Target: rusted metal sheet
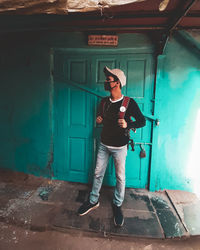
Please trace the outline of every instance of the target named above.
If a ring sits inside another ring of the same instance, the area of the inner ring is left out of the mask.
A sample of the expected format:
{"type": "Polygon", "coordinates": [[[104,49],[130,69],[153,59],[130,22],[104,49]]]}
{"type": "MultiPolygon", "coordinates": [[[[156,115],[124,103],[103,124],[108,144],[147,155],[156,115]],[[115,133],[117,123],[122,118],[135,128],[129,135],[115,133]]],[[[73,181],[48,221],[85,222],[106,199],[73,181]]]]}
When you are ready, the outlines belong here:
{"type": "MultiPolygon", "coordinates": [[[[200,28],[200,0],[129,0],[50,0],[0,0],[0,14],[24,15],[47,14],[59,15],[63,17],[62,21],[57,20],[53,26],[50,23],[50,27],[39,27],[42,29],[63,29],[66,31],[67,29],[74,30],[103,30],[107,29],[110,30],[114,29],[123,30],[139,30],[143,31],[152,30],[165,30],[166,37],[168,37],[170,32],[175,29],[179,29],[200,28]]],[[[55,20],[53,16],[51,20],[55,20]]]]}
{"type": "Polygon", "coordinates": [[[25,14],[45,14],[43,13],[50,14],[63,14],[67,13],[66,4],[66,0],[1,0],[0,3],[0,13],[6,13],[25,14]]]}
{"type": "Polygon", "coordinates": [[[117,6],[136,2],[148,1],[146,0],[102,0],[98,1],[94,0],[23,0],[18,0],[20,1],[12,0],[1,0],[0,3],[0,13],[5,12],[14,12],[24,14],[38,14],[42,13],[53,14],[64,14],[70,12],[86,12],[98,10],[104,8],[108,8],[112,6],[117,6]]]}
{"type": "Polygon", "coordinates": [[[85,12],[92,11],[104,8],[108,8],[112,6],[119,6],[128,4],[136,2],[141,2],[146,1],[148,0],[98,0],[100,1],[92,0],[67,0],[67,8],[69,12],[85,12]]]}

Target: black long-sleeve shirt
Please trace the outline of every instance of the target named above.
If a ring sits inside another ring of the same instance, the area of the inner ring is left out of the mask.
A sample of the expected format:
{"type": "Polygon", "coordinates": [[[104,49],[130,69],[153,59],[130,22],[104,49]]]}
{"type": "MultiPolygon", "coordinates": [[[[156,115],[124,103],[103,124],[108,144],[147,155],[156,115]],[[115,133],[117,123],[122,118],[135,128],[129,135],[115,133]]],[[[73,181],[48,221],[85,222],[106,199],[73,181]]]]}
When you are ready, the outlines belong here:
{"type": "Polygon", "coordinates": [[[104,108],[100,104],[98,111],[98,115],[102,115],[103,113],[103,128],[101,134],[101,142],[107,146],[111,146],[120,147],[125,145],[128,144],[129,139],[129,135],[128,131],[132,128],[140,128],[146,125],[146,121],[137,104],[134,100],[135,99],[130,98],[130,101],[124,117],[124,118],[127,123],[127,128],[121,128],[118,123],[119,115],[119,111],[123,100],[120,100],[116,102],[111,102],[109,97],[105,97],[103,101],[104,102],[105,102],[104,108]],[[130,118],[133,117],[134,121],[130,118]]]}

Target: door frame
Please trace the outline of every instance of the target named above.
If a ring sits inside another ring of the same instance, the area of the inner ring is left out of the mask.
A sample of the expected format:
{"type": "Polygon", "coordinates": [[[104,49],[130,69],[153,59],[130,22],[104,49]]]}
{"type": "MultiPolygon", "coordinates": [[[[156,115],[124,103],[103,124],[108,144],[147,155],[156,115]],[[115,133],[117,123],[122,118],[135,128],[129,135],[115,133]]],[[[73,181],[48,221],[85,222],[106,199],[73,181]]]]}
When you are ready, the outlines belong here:
{"type": "MultiPolygon", "coordinates": [[[[124,49],[111,49],[105,50],[104,49],[103,54],[107,54],[107,53],[115,55],[119,55],[120,54],[124,55],[128,53],[135,54],[137,51],[137,54],[151,54],[153,57],[153,53],[152,51],[148,51],[149,53],[144,52],[143,50],[132,48],[128,48],[124,49]]],[[[74,50],[79,53],[83,53],[91,54],[91,55],[95,53],[95,55],[102,53],[103,52],[99,49],[90,49],[88,52],[88,49],[80,49],[82,48],[76,49],[72,48],[60,49],[58,48],[54,50],[54,54],[57,52],[74,55],[74,50]]],[[[100,97],[105,96],[103,93],[96,92],[93,90],[84,86],[82,86],[79,84],[71,82],[72,85],[83,90],[92,93],[90,94],[94,94],[100,97]]],[[[150,187],[151,183],[152,158],[150,154],[149,163],[149,173],[147,187],[148,188],[150,187]]],[[[144,114],[147,119],[152,121],[153,122],[157,119],[152,115],[148,115],[144,114]]],[[[151,153],[153,148],[153,144],[152,140],[154,131],[154,127],[152,124],[152,128],[151,135],[152,133],[151,141],[152,143],[150,152],[151,150],[151,153]]],[[[64,80],[64,73],[62,68],[61,80],[64,80]]],[[[154,89],[155,87],[156,82],[154,80],[154,89]]],[[[54,77],[54,83],[56,82],[54,77]]]]}

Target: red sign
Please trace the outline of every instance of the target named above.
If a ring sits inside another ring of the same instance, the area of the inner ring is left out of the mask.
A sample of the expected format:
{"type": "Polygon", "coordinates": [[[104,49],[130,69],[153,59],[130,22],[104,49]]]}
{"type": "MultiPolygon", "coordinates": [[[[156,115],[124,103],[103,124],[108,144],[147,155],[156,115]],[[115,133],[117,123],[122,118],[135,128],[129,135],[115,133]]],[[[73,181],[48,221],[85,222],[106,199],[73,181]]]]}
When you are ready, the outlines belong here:
{"type": "Polygon", "coordinates": [[[118,36],[114,35],[89,35],[88,38],[88,45],[101,46],[117,46],[118,44],[118,36]]]}

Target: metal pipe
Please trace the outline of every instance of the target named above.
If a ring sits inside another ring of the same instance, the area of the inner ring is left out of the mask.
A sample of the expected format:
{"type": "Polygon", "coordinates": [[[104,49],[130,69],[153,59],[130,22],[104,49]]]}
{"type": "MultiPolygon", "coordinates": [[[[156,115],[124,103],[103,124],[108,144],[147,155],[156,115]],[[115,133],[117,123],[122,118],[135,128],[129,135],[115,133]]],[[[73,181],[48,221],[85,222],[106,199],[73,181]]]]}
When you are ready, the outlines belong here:
{"type": "Polygon", "coordinates": [[[134,142],[135,145],[152,145],[152,143],[142,142],[134,142]]]}

